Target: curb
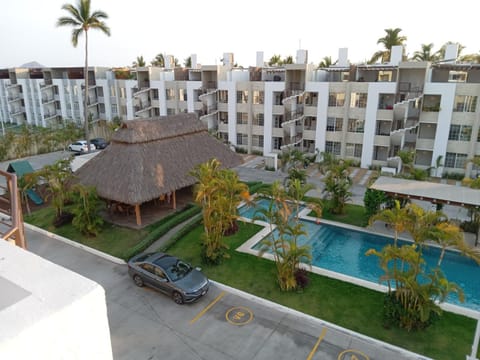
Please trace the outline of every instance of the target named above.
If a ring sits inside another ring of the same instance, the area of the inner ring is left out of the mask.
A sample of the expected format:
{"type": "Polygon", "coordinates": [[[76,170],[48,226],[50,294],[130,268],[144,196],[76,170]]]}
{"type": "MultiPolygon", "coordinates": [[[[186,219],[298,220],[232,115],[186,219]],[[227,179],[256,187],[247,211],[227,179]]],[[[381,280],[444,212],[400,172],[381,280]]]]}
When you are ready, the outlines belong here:
{"type": "Polygon", "coordinates": [[[210,282],[222,289],[241,297],[261,304],[273,309],[312,321],[323,324],[340,332],[350,334],[355,337],[360,338],[372,344],[375,344],[383,348],[390,349],[403,354],[413,359],[422,360],[435,360],[433,359],[405,349],[362,334],[323,320],[321,319],[293,309],[289,308],[285,306],[251,294],[246,292],[212,280],[210,282]]]}
{"type": "Polygon", "coordinates": [[[29,229],[40,233],[50,238],[61,241],[74,247],[76,247],[98,256],[103,258],[114,263],[121,265],[125,265],[127,263],[123,260],[105,253],[93,248],[89,247],[56,234],[50,232],[25,222],[23,226],[29,229]]]}

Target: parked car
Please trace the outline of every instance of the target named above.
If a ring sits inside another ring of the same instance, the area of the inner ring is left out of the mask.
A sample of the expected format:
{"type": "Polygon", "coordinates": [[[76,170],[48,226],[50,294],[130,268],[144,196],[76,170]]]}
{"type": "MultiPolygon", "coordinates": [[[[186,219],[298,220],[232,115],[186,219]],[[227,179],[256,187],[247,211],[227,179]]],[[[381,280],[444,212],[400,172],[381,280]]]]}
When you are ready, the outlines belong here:
{"type": "MultiPolygon", "coordinates": [[[[69,145],[68,148],[70,151],[79,152],[81,153],[88,152],[87,141],[83,140],[79,140],[69,145]]],[[[96,149],[95,145],[91,143],[90,146],[90,151],[94,151],[96,149]]]]}
{"type": "Polygon", "coordinates": [[[95,145],[96,149],[104,149],[108,146],[108,142],[103,138],[93,138],[92,140],[91,138],[91,143],[95,145]]]}
{"type": "Polygon", "coordinates": [[[137,286],[141,287],[145,285],[156,289],[172,297],[173,301],[178,304],[181,304],[194,301],[206,294],[209,288],[210,283],[207,277],[198,268],[194,268],[189,264],[176,257],[160,252],[139,254],[128,261],[128,272],[137,286]]]}

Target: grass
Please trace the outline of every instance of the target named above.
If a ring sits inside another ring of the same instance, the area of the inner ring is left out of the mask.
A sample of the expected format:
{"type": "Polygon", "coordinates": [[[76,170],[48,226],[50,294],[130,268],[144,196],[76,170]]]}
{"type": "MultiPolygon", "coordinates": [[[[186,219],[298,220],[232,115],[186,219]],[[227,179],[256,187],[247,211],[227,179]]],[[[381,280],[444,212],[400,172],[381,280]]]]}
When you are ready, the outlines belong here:
{"type": "MultiPolygon", "coordinates": [[[[347,204],[345,208],[345,214],[334,214],[326,207],[323,209],[321,218],[324,219],[329,220],[360,227],[364,227],[368,225],[368,217],[363,206],[359,205],[351,204],[347,204]]],[[[315,217],[314,211],[308,215],[315,217]]]]}
{"type": "Polygon", "coordinates": [[[29,223],[38,227],[80,243],[116,257],[122,258],[126,250],[133,247],[141,241],[147,234],[147,230],[134,230],[118,226],[108,223],[104,223],[102,232],[96,237],[90,237],[80,234],[70,223],[56,229],[53,225],[53,221],[55,214],[53,208],[49,207],[45,207],[34,212],[30,215],[24,217],[25,222],[29,223]]]}
{"type": "Polygon", "coordinates": [[[440,320],[424,331],[410,332],[400,329],[385,329],[382,325],[381,310],[383,306],[383,294],[369,289],[310,273],[310,285],[301,293],[280,291],[276,281],[276,271],[273,262],[247,254],[237,252],[234,250],[259,230],[257,225],[240,223],[240,232],[225,239],[230,248],[228,253],[231,256],[218,266],[202,265],[200,253],[200,239],[204,228],[199,225],[170,247],[167,252],[183,258],[196,266],[201,266],[205,274],[214,280],[245,291],[355,331],[429,357],[441,360],[464,359],[466,354],[470,354],[476,322],[472,319],[451,313],[444,312],[440,320]]]}

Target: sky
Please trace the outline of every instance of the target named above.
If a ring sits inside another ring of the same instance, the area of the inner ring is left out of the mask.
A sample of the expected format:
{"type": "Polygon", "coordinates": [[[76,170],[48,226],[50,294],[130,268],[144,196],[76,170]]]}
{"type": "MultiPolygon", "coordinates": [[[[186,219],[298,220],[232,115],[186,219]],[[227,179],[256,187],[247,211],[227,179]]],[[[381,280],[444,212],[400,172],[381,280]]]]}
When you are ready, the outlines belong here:
{"type": "MultiPolygon", "coordinates": [[[[265,61],[278,54],[283,58],[291,55],[294,59],[298,49],[308,50],[308,62],[318,64],[324,57],[330,56],[334,62],[338,57],[339,48],[348,48],[348,57],[351,63],[362,63],[383,47],[377,43],[378,39],[385,36],[385,29],[402,28],[400,35],[407,36],[406,53],[410,56],[421,49],[421,44],[433,43],[435,51],[448,41],[458,42],[466,47],[461,54],[476,53],[480,52],[480,41],[476,27],[478,19],[477,1],[467,0],[458,5],[448,6],[439,2],[404,0],[400,2],[365,0],[324,1],[320,0],[298,0],[294,1],[264,0],[223,1],[217,0],[137,0],[128,2],[123,0],[91,0],[92,10],[102,10],[110,16],[106,21],[111,30],[110,38],[98,30],[89,30],[89,65],[112,67],[129,66],[141,55],[149,65],[157,54],[174,55],[182,65],[190,55],[196,54],[198,63],[204,65],[220,64],[224,53],[234,53],[234,63],[244,67],[255,66],[257,51],[263,51],[265,61]]],[[[77,49],[71,43],[71,27],[56,27],[57,18],[68,15],[61,7],[66,3],[76,4],[78,0],[3,0],[0,15],[0,68],[16,67],[34,60],[47,67],[84,66],[84,36],[80,38],[77,49]]]]}

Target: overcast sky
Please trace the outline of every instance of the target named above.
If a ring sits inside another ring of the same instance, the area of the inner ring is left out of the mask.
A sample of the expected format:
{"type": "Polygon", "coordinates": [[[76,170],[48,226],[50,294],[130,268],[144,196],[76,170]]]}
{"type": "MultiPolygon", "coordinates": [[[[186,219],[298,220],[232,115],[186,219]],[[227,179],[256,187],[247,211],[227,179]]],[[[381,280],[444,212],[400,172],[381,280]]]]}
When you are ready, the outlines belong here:
{"type": "MultiPolygon", "coordinates": [[[[411,57],[423,44],[434,43],[436,51],[448,41],[459,42],[466,47],[462,54],[480,52],[480,39],[478,35],[478,1],[469,0],[451,4],[417,0],[404,0],[399,2],[346,0],[342,1],[302,0],[291,1],[267,0],[222,1],[218,0],[139,0],[132,1],[114,0],[92,0],[92,9],[105,11],[110,16],[106,21],[111,30],[111,38],[98,31],[89,31],[89,64],[93,66],[128,66],[141,54],[148,64],[159,53],[176,56],[182,65],[185,59],[192,54],[197,54],[197,62],[206,65],[219,64],[224,52],[233,52],[235,63],[246,67],[255,65],[257,51],[264,51],[264,61],[276,54],[295,57],[297,49],[308,49],[308,62],[318,63],[326,56],[331,56],[334,62],[338,57],[338,48],[348,48],[348,58],[353,63],[362,62],[382,48],[376,41],[385,35],[385,28],[402,28],[401,35],[407,36],[406,51],[411,57]]],[[[0,68],[15,67],[31,61],[36,61],[48,67],[65,66],[82,66],[84,62],[84,36],[80,39],[77,49],[71,45],[71,28],[56,28],[56,19],[67,14],[60,7],[67,2],[76,4],[77,0],[3,0],[0,15],[0,68]]]]}

